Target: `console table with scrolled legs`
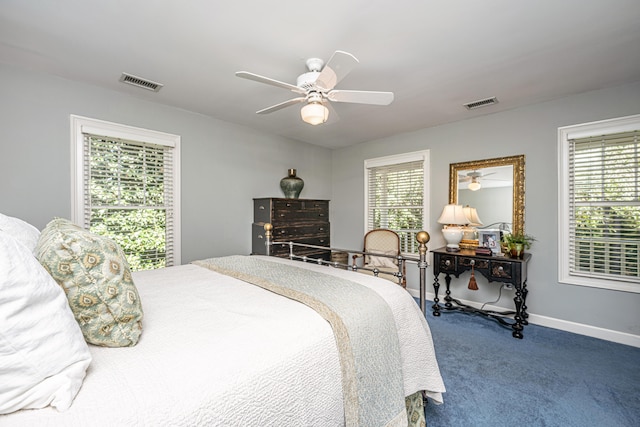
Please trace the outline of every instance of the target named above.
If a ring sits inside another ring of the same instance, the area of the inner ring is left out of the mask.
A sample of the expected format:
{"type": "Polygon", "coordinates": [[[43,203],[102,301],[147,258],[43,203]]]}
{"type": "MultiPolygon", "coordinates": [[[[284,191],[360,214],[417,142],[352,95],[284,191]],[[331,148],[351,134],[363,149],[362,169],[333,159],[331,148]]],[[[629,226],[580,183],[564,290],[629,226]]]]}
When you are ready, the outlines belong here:
{"type": "Polygon", "coordinates": [[[528,317],[526,299],[528,293],[527,286],[527,265],[531,257],[530,253],[525,253],[523,259],[517,259],[503,256],[477,255],[474,250],[466,250],[462,249],[458,252],[450,252],[443,248],[433,250],[434,281],[433,285],[435,294],[433,307],[433,316],[440,316],[442,310],[456,310],[479,314],[496,320],[503,325],[511,327],[513,337],[523,339],[523,327],[528,324],[528,317]],[[457,278],[464,272],[473,270],[487,278],[489,282],[499,282],[513,285],[515,289],[515,295],[514,299],[515,311],[497,311],[480,309],[465,304],[451,296],[451,274],[457,278]],[[444,299],[444,304],[440,304],[438,293],[440,285],[439,278],[440,273],[445,273],[446,289],[444,299]],[[504,316],[514,315],[513,323],[506,320],[504,316]]]}

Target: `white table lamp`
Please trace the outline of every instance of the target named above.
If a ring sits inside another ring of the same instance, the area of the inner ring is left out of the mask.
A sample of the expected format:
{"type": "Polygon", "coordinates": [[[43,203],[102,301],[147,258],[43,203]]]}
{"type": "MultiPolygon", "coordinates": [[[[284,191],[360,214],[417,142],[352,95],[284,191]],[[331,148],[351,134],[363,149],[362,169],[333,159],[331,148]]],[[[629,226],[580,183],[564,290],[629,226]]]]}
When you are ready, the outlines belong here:
{"type": "Polygon", "coordinates": [[[461,243],[465,243],[474,247],[478,246],[477,233],[476,226],[482,226],[483,224],[478,215],[476,208],[471,207],[467,205],[463,207],[463,211],[468,219],[468,223],[463,227],[463,237],[461,243]]]}
{"type": "Polygon", "coordinates": [[[459,244],[463,236],[463,229],[461,226],[471,223],[465,214],[462,205],[448,204],[444,208],[437,222],[444,225],[442,232],[447,243],[446,247],[447,251],[459,251],[459,244]]]}
{"type": "Polygon", "coordinates": [[[466,225],[473,226],[479,226],[483,225],[483,224],[478,215],[477,212],[476,208],[471,207],[468,205],[463,208],[463,212],[464,212],[469,221],[466,225]]]}

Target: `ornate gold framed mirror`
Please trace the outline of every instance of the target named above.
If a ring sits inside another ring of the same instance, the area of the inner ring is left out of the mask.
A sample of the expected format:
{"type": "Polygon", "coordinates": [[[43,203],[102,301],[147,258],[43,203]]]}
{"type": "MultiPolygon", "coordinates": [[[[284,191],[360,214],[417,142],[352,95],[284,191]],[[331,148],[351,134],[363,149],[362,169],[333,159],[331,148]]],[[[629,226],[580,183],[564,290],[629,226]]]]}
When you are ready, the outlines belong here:
{"type": "Polygon", "coordinates": [[[450,164],[449,189],[449,204],[469,205],[477,209],[478,216],[483,220],[483,227],[490,228],[497,228],[509,230],[513,233],[524,233],[525,161],[525,155],[514,156],[450,164]]]}

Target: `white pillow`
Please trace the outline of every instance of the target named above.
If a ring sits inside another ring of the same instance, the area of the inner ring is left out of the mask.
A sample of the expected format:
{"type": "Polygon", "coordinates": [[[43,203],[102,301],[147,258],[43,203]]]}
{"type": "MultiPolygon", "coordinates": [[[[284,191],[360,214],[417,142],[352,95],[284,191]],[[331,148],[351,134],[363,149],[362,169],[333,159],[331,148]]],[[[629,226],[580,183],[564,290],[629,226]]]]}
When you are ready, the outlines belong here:
{"type": "Polygon", "coordinates": [[[88,347],[70,309],[63,290],[46,271],[28,249],[7,233],[0,231],[0,415],[27,408],[42,408],[50,405],[61,411],[68,409],[80,388],[91,359],[88,347]]]}
{"type": "Polygon", "coordinates": [[[36,227],[18,218],[7,216],[0,213],[0,231],[3,231],[9,234],[19,242],[25,245],[29,250],[33,252],[40,236],[40,232],[36,227]]]}
{"type": "MultiPolygon", "coordinates": [[[[369,263],[369,267],[397,268],[397,264],[395,263],[395,259],[385,257],[369,256],[370,260],[369,263]]],[[[396,255],[398,251],[394,250],[390,250],[384,251],[376,250],[375,253],[389,255],[396,255]]]]}

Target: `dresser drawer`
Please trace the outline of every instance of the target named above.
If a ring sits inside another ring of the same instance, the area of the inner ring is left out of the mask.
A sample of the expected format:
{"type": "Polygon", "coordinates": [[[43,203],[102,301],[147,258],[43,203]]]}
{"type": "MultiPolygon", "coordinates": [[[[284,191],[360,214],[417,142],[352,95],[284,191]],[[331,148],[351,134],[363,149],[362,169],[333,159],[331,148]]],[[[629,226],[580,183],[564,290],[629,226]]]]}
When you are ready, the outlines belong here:
{"type": "MultiPolygon", "coordinates": [[[[293,253],[297,256],[307,256],[314,259],[319,258],[329,261],[331,258],[331,251],[312,248],[297,248],[293,253]]],[[[281,257],[285,258],[289,257],[289,249],[288,245],[274,245],[271,252],[271,256],[281,257]]]]}
{"type": "Polygon", "coordinates": [[[324,212],[328,213],[328,201],[324,200],[316,200],[294,199],[274,199],[273,204],[275,211],[285,210],[300,211],[307,211],[324,212]]]}
{"type": "Polygon", "coordinates": [[[330,234],[330,226],[328,222],[321,222],[317,223],[296,225],[275,225],[273,231],[273,238],[275,241],[290,240],[298,241],[303,238],[316,237],[328,237],[330,234]]]}
{"type": "Polygon", "coordinates": [[[320,201],[289,200],[277,200],[274,204],[273,223],[284,222],[315,221],[327,221],[329,216],[328,203],[320,201]]]}
{"type": "Polygon", "coordinates": [[[439,271],[446,272],[453,272],[457,270],[457,264],[456,266],[457,257],[452,256],[442,255],[439,260],[438,267],[439,265],[439,271]]]}
{"type": "MultiPolygon", "coordinates": [[[[287,242],[292,241],[296,243],[301,243],[319,246],[330,246],[330,237],[329,222],[324,224],[303,226],[297,227],[292,226],[286,227],[274,227],[273,232],[272,241],[279,242],[287,242]]],[[[252,253],[257,254],[266,254],[265,241],[266,241],[264,228],[262,224],[253,223],[252,226],[252,253]]],[[[299,247],[294,247],[295,253],[305,250],[307,248],[299,247]]],[[[272,248],[280,247],[282,245],[273,245],[272,248]]]]}
{"type": "Polygon", "coordinates": [[[490,273],[493,278],[506,279],[513,279],[513,264],[510,262],[503,262],[493,261],[491,264],[491,271],[490,273]]]}
{"type": "MultiPolygon", "coordinates": [[[[312,256],[321,254],[323,259],[328,259],[325,255],[330,255],[330,251],[323,251],[322,249],[299,246],[294,246],[293,249],[295,255],[300,256],[312,256]]],[[[304,238],[299,238],[291,239],[294,243],[298,243],[319,246],[324,246],[329,247],[329,234],[325,236],[319,236],[304,238]]],[[[275,256],[289,256],[290,248],[288,244],[282,244],[274,243],[272,246],[271,254],[275,256]]],[[[275,239],[277,241],[281,241],[283,240],[275,239]]]]}
{"type": "Polygon", "coordinates": [[[274,224],[279,223],[317,221],[328,221],[329,215],[329,201],[325,200],[285,199],[254,199],[254,222],[270,223],[274,224]]]}
{"type": "Polygon", "coordinates": [[[465,270],[469,270],[473,267],[475,269],[487,271],[489,270],[490,260],[474,258],[461,256],[439,255],[439,271],[445,273],[449,272],[458,273],[465,270]]]}
{"type": "Polygon", "coordinates": [[[271,223],[271,221],[273,206],[272,199],[254,199],[254,223],[271,223]]]}
{"type": "Polygon", "coordinates": [[[489,269],[489,261],[484,259],[478,259],[463,257],[459,257],[459,267],[470,268],[472,267],[476,269],[489,269]]]}

